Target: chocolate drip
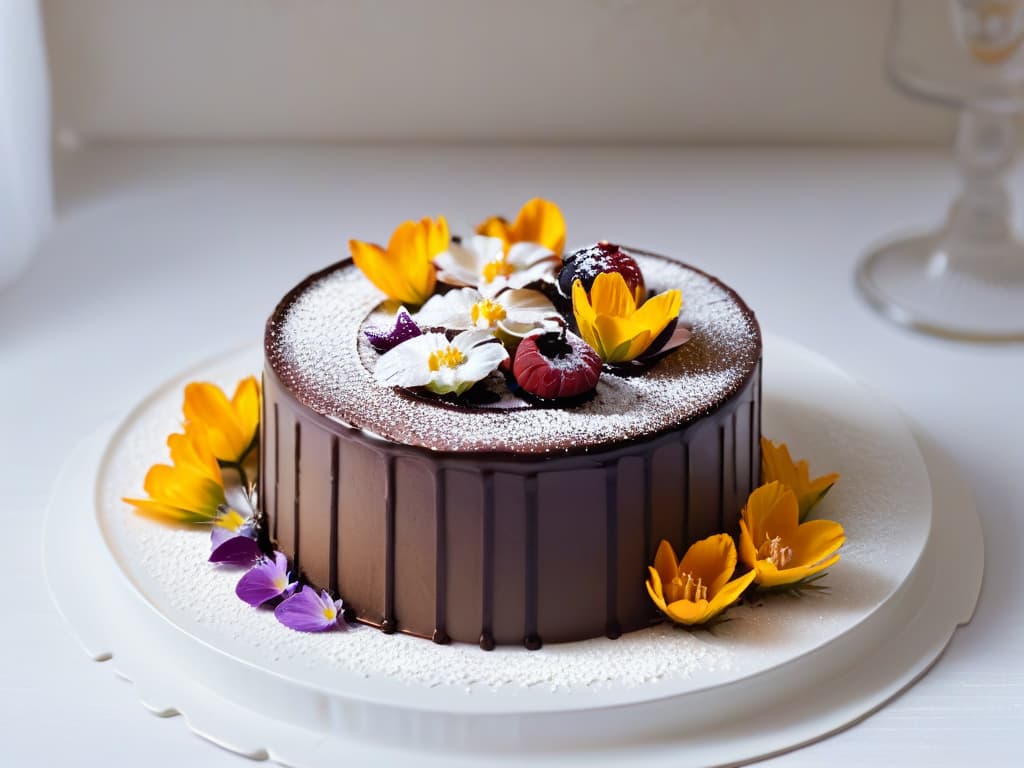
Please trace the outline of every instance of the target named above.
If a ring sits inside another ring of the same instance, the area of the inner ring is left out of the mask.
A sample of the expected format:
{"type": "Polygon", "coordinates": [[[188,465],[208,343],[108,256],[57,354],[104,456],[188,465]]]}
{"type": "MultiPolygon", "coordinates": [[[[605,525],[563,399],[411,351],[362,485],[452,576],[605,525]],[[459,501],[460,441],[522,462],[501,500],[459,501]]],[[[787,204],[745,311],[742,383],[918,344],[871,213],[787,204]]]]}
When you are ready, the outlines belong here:
{"type": "Polygon", "coordinates": [[[525,577],[525,630],[524,645],[529,650],[538,650],[542,644],[538,631],[538,539],[539,535],[537,513],[538,504],[537,475],[531,474],[524,477],[524,505],[526,518],[525,577]]]}
{"type": "Polygon", "coordinates": [[[643,464],[643,484],[644,506],[643,511],[644,545],[645,562],[652,560],[654,553],[652,549],[653,497],[651,458],[649,454],[644,454],[642,458],[643,464]]]}
{"type": "MultiPolygon", "coordinates": [[[[260,421],[257,427],[259,454],[259,475],[257,481],[257,503],[259,511],[263,512],[266,508],[266,496],[265,489],[267,474],[267,464],[265,432],[268,424],[267,415],[267,402],[263,394],[265,390],[264,376],[261,375],[260,390],[260,421]]],[[[261,528],[265,531],[265,526],[261,524],[261,528]]]]}
{"type": "Polygon", "coordinates": [[[447,525],[446,474],[443,468],[438,470],[434,478],[435,490],[435,519],[436,523],[435,542],[435,625],[431,639],[437,644],[446,644],[450,641],[446,631],[447,619],[447,525]]]}
{"type": "Polygon", "coordinates": [[[606,529],[606,624],[605,633],[608,638],[614,639],[621,636],[621,627],[618,616],[618,474],[619,470],[618,461],[605,467],[606,529]]]}
{"type": "Polygon", "coordinates": [[[485,650],[492,650],[495,645],[493,634],[494,575],[494,524],[495,506],[494,477],[493,472],[486,471],[481,473],[484,495],[484,501],[482,525],[482,556],[481,560],[482,576],[482,599],[481,610],[482,630],[480,640],[480,647],[485,650]]]}
{"type": "Polygon", "coordinates": [[[385,557],[384,610],[380,628],[385,634],[390,634],[396,631],[397,625],[394,613],[395,575],[395,480],[395,457],[388,455],[385,460],[385,557]]]}
{"type": "Polygon", "coordinates": [[[301,478],[301,423],[296,421],[294,427],[294,479],[295,483],[293,512],[294,516],[293,527],[294,552],[293,557],[293,569],[296,574],[301,573],[300,558],[300,500],[301,478]]]}
{"type": "Polygon", "coordinates": [[[681,487],[682,513],[680,554],[680,558],[690,543],[689,525],[690,521],[691,495],[692,490],[690,480],[691,475],[689,443],[684,434],[681,444],[682,448],[681,487]]]}
{"type": "Polygon", "coordinates": [[[718,523],[717,532],[726,532],[725,522],[726,510],[725,487],[726,458],[725,441],[726,429],[725,424],[720,424],[718,430],[719,447],[718,498],[718,523]]]}
{"type": "Polygon", "coordinates": [[[339,592],[338,577],[339,567],[338,546],[337,542],[339,525],[339,471],[340,467],[339,452],[339,436],[332,436],[331,442],[330,501],[329,580],[329,589],[332,595],[337,596],[339,592]]]}
{"type": "Polygon", "coordinates": [[[756,457],[754,464],[756,473],[753,477],[756,479],[751,483],[752,489],[760,486],[762,480],[761,461],[761,446],[760,442],[762,431],[762,412],[761,408],[762,384],[763,368],[759,367],[756,376],[756,380],[754,400],[754,405],[756,413],[756,422],[757,426],[754,441],[755,451],[753,452],[756,457]]]}
{"type": "Polygon", "coordinates": [[[273,532],[273,538],[276,545],[278,537],[278,524],[279,516],[278,501],[280,496],[279,492],[280,468],[280,450],[279,427],[279,405],[275,402],[273,407],[274,415],[274,489],[273,512],[273,520],[272,524],[273,532]]]}

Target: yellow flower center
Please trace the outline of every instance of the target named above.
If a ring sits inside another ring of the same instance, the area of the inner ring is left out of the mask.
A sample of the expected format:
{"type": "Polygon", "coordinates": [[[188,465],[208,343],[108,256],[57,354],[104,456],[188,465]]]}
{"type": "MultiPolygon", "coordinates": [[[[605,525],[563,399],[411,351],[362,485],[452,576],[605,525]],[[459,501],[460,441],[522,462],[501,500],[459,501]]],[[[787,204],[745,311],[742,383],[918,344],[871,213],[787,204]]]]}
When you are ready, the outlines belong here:
{"type": "Polygon", "coordinates": [[[757,551],[757,559],[769,559],[775,566],[779,570],[785,569],[792,560],[793,554],[792,548],[783,545],[781,537],[770,538],[766,532],[764,541],[757,551]]]}
{"type": "Polygon", "coordinates": [[[335,608],[332,606],[326,606],[323,610],[324,617],[328,620],[332,620],[336,619],[337,614],[335,608]]]}
{"type": "Polygon", "coordinates": [[[690,573],[679,573],[671,582],[667,591],[668,602],[674,602],[678,600],[685,600],[695,602],[707,599],[707,587],[702,582],[700,578],[694,579],[690,573]]]}
{"type": "Polygon", "coordinates": [[[506,312],[500,303],[495,302],[490,299],[485,299],[473,305],[471,309],[471,317],[474,324],[479,324],[481,319],[487,327],[493,327],[497,322],[506,319],[506,312]]]}
{"type": "Polygon", "coordinates": [[[448,344],[446,347],[431,353],[427,363],[431,371],[438,371],[441,367],[454,368],[462,364],[465,360],[464,354],[458,349],[448,344]]]}
{"type": "Polygon", "coordinates": [[[506,257],[502,257],[489,262],[485,264],[482,270],[482,275],[486,283],[490,283],[498,277],[509,277],[514,271],[513,265],[509,264],[506,257]]]}

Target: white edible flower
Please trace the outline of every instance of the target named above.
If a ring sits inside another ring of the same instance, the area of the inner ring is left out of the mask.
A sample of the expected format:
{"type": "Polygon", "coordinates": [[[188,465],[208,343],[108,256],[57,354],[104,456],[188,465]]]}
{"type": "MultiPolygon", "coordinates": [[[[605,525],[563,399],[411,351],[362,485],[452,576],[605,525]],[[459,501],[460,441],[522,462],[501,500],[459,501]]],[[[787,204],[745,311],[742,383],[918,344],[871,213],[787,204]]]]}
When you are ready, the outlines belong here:
{"type": "Polygon", "coordinates": [[[506,254],[505,243],[499,238],[476,235],[457,243],[452,242],[447,250],[434,258],[434,263],[438,270],[438,279],[449,285],[465,287],[475,287],[484,297],[493,297],[503,290],[521,288],[538,280],[552,278],[560,260],[559,256],[549,249],[536,243],[518,242],[511,245],[506,254]]]}
{"type": "Polygon", "coordinates": [[[459,395],[494,371],[509,356],[504,347],[489,330],[471,330],[460,333],[450,341],[444,333],[428,333],[403,342],[380,357],[375,372],[376,382],[383,386],[424,387],[438,394],[452,393],[459,395]]]}
{"type": "Polygon", "coordinates": [[[510,289],[488,299],[475,288],[463,288],[443,294],[433,296],[416,315],[416,321],[422,328],[441,327],[454,330],[474,329],[495,331],[517,337],[523,337],[535,330],[561,325],[560,316],[554,306],[544,294],[539,291],[528,289],[510,289]]]}

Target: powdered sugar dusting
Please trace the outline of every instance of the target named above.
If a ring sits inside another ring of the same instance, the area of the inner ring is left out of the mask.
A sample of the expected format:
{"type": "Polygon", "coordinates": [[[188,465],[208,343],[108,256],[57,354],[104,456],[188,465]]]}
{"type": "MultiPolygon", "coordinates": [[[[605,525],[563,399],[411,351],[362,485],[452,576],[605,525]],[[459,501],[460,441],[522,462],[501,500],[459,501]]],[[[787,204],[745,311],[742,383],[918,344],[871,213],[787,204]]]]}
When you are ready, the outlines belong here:
{"type": "Polygon", "coordinates": [[[375,355],[358,330],[381,301],[381,294],[349,262],[323,273],[288,298],[267,327],[267,352],[270,365],[301,402],[317,411],[391,440],[438,450],[544,452],[582,449],[670,430],[710,412],[744,385],[760,358],[760,333],[754,316],[730,290],[703,273],[662,257],[630,251],[643,271],[647,285],[656,292],[680,287],[684,299],[682,321],[691,324],[694,338],[641,375],[624,377],[603,372],[594,398],[576,407],[547,409],[506,407],[486,410],[455,408],[375,385],[371,372],[375,355]]]}

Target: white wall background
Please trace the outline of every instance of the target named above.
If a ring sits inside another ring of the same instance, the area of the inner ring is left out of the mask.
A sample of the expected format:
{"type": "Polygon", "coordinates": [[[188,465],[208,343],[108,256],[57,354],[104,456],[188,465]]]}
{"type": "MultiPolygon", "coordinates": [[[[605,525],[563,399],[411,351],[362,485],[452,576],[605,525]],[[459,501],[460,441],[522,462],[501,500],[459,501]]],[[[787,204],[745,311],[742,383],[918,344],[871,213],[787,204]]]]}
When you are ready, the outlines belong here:
{"type": "Polygon", "coordinates": [[[881,73],[881,60],[889,3],[884,0],[43,0],[58,136],[88,140],[168,138],[200,139],[656,141],[777,142],[896,142],[948,140],[953,118],[943,110],[909,102],[889,88],[881,73]]]}

